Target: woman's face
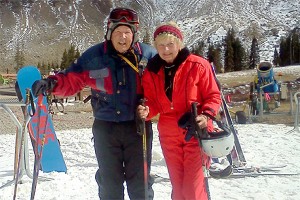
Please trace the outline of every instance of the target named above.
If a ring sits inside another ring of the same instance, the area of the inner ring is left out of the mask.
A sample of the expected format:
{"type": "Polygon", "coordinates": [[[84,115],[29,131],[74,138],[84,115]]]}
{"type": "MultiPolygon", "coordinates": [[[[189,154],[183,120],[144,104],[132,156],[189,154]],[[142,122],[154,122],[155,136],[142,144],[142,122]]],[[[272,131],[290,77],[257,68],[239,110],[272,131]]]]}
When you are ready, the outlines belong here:
{"type": "Polygon", "coordinates": [[[174,39],[169,37],[165,38],[160,38],[159,35],[156,39],[156,48],[160,57],[168,63],[173,63],[173,62],[177,56],[179,51],[180,51],[180,45],[174,39]]]}
{"type": "Polygon", "coordinates": [[[119,25],[112,33],[111,40],[114,47],[118,52],[123,53],[127,51],[130,48],[133,41],[133,35],[132,31],[129,27],[124,25],[119,25]]]}

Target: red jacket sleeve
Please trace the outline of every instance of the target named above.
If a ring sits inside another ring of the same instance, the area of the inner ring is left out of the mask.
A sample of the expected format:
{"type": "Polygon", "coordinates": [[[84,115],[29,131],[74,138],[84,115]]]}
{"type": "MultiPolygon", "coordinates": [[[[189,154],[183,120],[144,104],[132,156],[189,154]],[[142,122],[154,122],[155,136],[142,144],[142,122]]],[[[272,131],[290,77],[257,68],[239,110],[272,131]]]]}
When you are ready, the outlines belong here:
{"type": "Polygon", "coordinates": [[[57,82],[53,90],[53,94],[55,95],[62,96],[70,96],[75,94],[80,91],[86,86],[89,81],[89,79],[88,72],[83,72],[79,73],[75,72],[68,72],[66,73],[62,72],[53,76],[49,76],[49,78],[57,80],[57,82]]]}

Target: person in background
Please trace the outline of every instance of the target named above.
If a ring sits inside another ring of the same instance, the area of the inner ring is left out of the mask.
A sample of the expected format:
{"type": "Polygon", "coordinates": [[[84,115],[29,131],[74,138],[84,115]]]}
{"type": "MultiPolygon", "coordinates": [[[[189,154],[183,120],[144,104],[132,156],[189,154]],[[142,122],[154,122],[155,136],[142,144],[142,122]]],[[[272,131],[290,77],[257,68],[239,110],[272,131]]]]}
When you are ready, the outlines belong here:
{"type": "Polygon", "coordinates": [[[186,131],[178,126],[179,119],[186,113],[191,111],[191,103],[197,102],[198,115],[195,119],[200,129],[207,127],[208,131],[213,131],[213,126],[212,121],[202,113],[207,113],[213,116],[217,115],[221,102],[220,92],[215,81],[210,64],[208,61],[201,57],[191,54],[188,49],[184,47],[183,38],[183,34],[175,22],[169,22],[156,28],[154,35],[154,45],[158,52],[158,54],[148,62],[148,65],[142,77],[142,86],[144,90],[145,105],[139,105],[137,111],[140,117],[150,119],[159,113],[159,120],[157,125],[159,132],[159,138],[163,153],[167,166],[172,186],[172,191],[171,198],[175,200],[203,200],[208,199],[208,194],[204,176],[203,167],[209,169],[210,159],[200,148],[197,139],[193,137],[187,141],[185,138],[186,131]]]}
{"type": "MultiPolygon", "coordinates": [[[[32,89],[35,96],[48,92],[61,96],[69,96],[78,92],[87,86],[91,88],[91,104],[93,109],[94,121],[92,128],[95,152],[99,168],[96,173],[95,177],[99,188],[99,198],[104,200],[119,199],[124,199],[124,188],[123,183],[126,182],[128,195],[130,199],[145,199],[145,193],[148,193],[148,198],[153,199],[152,183],[145,184],[144,179],[144,169],[143,142],[142,137],[138,132],[136,113],[136,109],[143,96],[141,85],[140,75],[147,64],[148,60],[154,56],[157,52],[154,48],[148,45],[138,42],[137,34],[139,23],[139,19],[137,14],[134,10],[125,8],[116,8],[111,11],[108,19],[106,36],[104,42],[94,45],[87,50],[67,69],[45,79],[37,81],[33,84],[32,89]],[[149,185],[148,191],[145,189],[144,185],[149,185]]],[[[148,176],[150,172],[152,143],[153,134],[151,121],[146,121],[148,176]]],[[[147,180],[151,181],[149,175],[147,180]]]]}

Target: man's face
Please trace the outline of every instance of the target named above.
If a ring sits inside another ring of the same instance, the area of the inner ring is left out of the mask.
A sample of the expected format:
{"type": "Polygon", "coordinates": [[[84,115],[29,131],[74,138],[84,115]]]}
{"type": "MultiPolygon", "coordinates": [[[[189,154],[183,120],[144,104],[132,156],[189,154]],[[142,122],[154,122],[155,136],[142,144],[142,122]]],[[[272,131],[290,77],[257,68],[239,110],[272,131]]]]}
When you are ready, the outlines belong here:
{"type": "Polygon", "coordinates": [[[133,39],[133,35],[132,31],[129,27],[124,25],[120,25],[112,32],[111,39],[112,43],[114,47],[119,53],[123,53],[127,51],[131,46],[133,39]]]}

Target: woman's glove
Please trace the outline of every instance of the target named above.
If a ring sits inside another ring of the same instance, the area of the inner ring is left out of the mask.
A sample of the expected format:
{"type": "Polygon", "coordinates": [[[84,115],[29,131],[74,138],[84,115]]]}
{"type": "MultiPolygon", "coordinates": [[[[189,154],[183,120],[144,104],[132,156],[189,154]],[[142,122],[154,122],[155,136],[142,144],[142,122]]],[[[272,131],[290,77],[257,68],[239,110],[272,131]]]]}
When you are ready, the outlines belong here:
{"type": "Polygon", "coordinates": [[[185,141],[189,141],[192,137],[197,135],[197,127],[198,125],[199,129],[205,129],[207,126],[207,120],[208,120],[207,116],[203,115],[204,114],[198,115],[197,115],[196,119],[191,112],[187,112],[183,114],[178,121],[178,126],[186,130],[185,141]]]}
{"type": "Polygon", "coordinates": [[[32,86],[32,92],[35,97],[39,96],[41,94],[46,95],[46,92],[52,92],[52,91],[55,86],[57,81],[53,79],[47,78],[48,79],[43,79],[35,81],[32,86]]]}

